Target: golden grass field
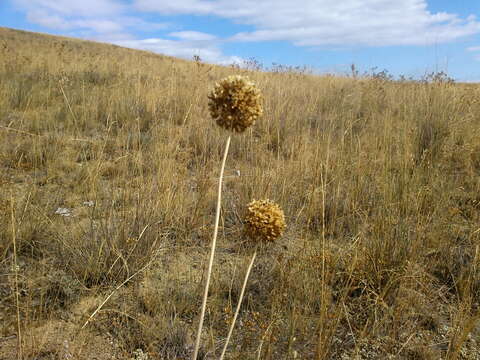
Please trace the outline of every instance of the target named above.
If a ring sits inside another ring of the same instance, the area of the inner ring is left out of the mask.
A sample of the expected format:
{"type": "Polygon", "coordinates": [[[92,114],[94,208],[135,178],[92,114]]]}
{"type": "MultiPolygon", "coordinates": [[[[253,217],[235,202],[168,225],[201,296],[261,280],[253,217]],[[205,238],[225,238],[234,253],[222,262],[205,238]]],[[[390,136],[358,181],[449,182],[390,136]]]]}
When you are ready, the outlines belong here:
{"type": "Polygon", "coordinates": [[[226,165],[218,241],[201,341],[200,358],[217,359],[223,347],[252,251],[243,227],[245,207],[252,199],[272,199],[284,210],[288,227],[281,238],[258,251],[226,359],[480,359],[480,86],[440,82],[391,81],[381,77],[314,76],[291,69],[274,73],[211,65],[96,43],[0,28],[0,359],[190,359],[197,326],[215,214],[217,183],[227,132],[216,125],[209,115],[207,96],[218,80],[232,74],[249,75],[264,95],[264,116],[242,134],[233,134],[226,165]]]}

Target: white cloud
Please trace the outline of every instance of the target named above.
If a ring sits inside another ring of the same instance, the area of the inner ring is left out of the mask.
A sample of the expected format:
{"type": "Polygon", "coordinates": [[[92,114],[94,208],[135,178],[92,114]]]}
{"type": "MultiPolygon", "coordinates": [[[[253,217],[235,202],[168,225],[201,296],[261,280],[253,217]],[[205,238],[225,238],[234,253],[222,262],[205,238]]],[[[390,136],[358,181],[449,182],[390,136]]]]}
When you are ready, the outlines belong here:
{"type": "Polygon", "coordinates": [[[153,0],[138,0],[134,2],[140,10],[147,11],[157,11],[167,15],[174,14],[197,14],[202,15],[215,13],[215,8],[217,1],[182,0],[173,2],[169,1],[163,1],[161,2],[153,0]]]}
{"type": "Polygon", "coordinates": [[[480,32],[480,24],[472,14],[464,20],[457,15],[442,12],[432,13],[428,11],[426,0],[344,0],[340,1],[322,0],[305,0],[300,3],[289,0],[178,0],[171,2],[152,0],[135,0],[136,8],[145,11],[155,11],[162,14],[180,14],[213,15],[234,20],[234,21],[254,26],[257,30],[237,34],[231,40],[246,41],[286,40],[300,46],[347,45],[379,46],[398,45],[422,45],[447,42],[480,32]]]}
{"type": "MultiPolygon", "coordinates": [[[[234,63],[241,63],[244,61],[240,57],[224,55],[215,42],[206,42],[202,40],[174,40],[158,38],[149,38],[151,39],[133,40],[127,40],[113,41],[111,42],[121,46],[145,50],[177,57],[192,59],[194,55],[198,55],[202,60],[211,63],[223,64],[226,65],[234,63]]],[[[209,34],[197,33],[205,38],[209,37],[209,34]]]]}
{"type": "Polygon", "coordinates": [[[133,29],[143,31],[150,31],[166,28],[168,25],[164,23],[154,23],[146,21],[138,17],[130,16],[126,15],[131,8],[117,0],[82,0],[78,1],[68,0],[13,0],[18,7],[26,12],[27,20],[31,22],[51,29],[85,31],[92,36],[107,34],[111,36],[122,34],[128,29],[133,29]]]}
{"type": "Polygon", "coordinates": [[[78,35],[90,39],[101,40],[106,38],[113,39],[130,39],[134,36],[130,34],[133,31],[153,31],[166,28],[169,24],[148,22],[138,17],[128,15],[128,11],[132,7],[115,0],[82,0],[78,1],[68,0],[13,0],[18,7],[26,12],[27,20],[31,22],[42,26],[46,28],[57,30],[69,31],[69,35],[78,35]]]}
{"type": "Polygon", "coordinates": [[[216,39],[216,36],[209,34],[204,33],[195,31],[182,31],[180,32],[173,32],[168,34],[169,36],[177,38],[182,40],[193,41],[211,41],[216,39]]]}
{"type": "Polygon", "coordinates": [[[136,30],[145,31],[155,31],[168,28],[171,24],[163,22],[162,23],[146,21],[138,17],[122,16],[119,18],[117,18],[119,22],[123,24],[126,27],[132,28],[136,30]]]}
{"type": "Polygon", "coordinates": [[[473,59],[477,61],[480,61],[480,46],[472,46],[467,48],[466,47],[466,51],[475,53],[473,55],[473,59]]]}
{"type": "Polygon", "coordinates": [[[69,30],[73,27],[62,17],[57,15],[49,15],[46,11],[42,10],[32,10],[27,13],[27,20],[30,22],[49,28],[64,30],[69,30]]]}
{"type": "Polygon", "coordinates": [[[95,17],[100,16],[111,16],[122,12],[126,10],[126,6],[121,4],[119,1],[109,0],[82,0],[78,1],[74,0],[14,0],[14,2],[26,9],[42,10],[48,13],[54,13],[65,16],[95,17]]]}

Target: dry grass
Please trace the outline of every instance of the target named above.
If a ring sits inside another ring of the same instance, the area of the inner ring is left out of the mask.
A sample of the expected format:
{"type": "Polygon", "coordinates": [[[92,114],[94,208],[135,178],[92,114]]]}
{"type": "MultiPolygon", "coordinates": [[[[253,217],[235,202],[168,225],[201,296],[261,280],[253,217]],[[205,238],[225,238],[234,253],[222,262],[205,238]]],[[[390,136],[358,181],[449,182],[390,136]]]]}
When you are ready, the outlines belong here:
{"type": "Polygon", "coordinates": [[[226,359],[479,359],[480,227],[480,87],[467,84],[394,82],[383,79],[316,77],[294,72],[265,73],[218,67],[104,45],[0,29],[0,296],[0,359],[16,359],[18,308],[24,359],[111,358],[185,359],[191,357],[216,202],[215,186],[226,136],[209,116],[207,95],[217,80],[232,74],[247,74],[260,88],[264,97],[264,117],[242,135],[233,137],[226,171],[219,235],[200,354],[209,358],[219,358],[252,251],[245,243],[242,220],[244,206],[254,198],[271,198],[283,208],[288,226],[283,238],[258,253],[226,359]],[[82,325],[112,291],[112,296],[83,330],[82,325]],[[142,271],[115,291],[118,286],[138,271],[142,271]],[[55,213],[64,207],[69,217],[55,213]]]}

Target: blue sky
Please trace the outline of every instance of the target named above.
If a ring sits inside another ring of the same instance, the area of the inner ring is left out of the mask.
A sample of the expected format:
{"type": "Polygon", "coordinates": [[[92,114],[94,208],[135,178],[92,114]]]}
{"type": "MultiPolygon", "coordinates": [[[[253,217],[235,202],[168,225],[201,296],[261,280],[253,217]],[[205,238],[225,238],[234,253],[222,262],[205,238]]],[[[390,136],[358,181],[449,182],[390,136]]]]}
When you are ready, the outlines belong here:
{"type": "Polygon", "coordinates": [[[433,71],[446,71],[459,81],[480,81],[480,18],[480,0],[222,0],[0,0],[0,26],[112,43],[190,59],[197,54],[206,62],[228,64],[254,58],[268,67],[273,63],[295,66],[308,66],[320,72],[347,73],[352,63],[362,72],[377,66],[379,70],[386,69],[394,75],[418,76],[433,71]]]}

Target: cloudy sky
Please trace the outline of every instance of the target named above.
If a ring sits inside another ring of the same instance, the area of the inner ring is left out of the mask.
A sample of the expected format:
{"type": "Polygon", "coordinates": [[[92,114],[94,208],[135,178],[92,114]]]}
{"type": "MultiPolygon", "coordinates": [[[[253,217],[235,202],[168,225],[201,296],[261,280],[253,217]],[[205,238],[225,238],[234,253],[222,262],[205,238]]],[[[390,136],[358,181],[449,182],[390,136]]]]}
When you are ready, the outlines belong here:
{"type": "Polygon", "coordinates": [[[190,59],[196,55],[209,62],[227,64],[253,58],[269,67],[273,63],[297,66],[309,66],[321,72],[346,73],[353,62],[362,72],[377,66],[379,70],[387,69],[394,75],[419,76],[430,71],[446,71],[459,81],[480,81],[480,17],[480,0],[235,0],[0,0],[0,26],[107,42],[190,59]]]}

